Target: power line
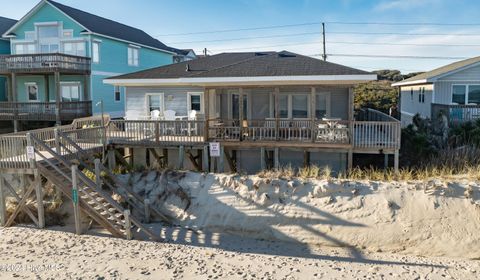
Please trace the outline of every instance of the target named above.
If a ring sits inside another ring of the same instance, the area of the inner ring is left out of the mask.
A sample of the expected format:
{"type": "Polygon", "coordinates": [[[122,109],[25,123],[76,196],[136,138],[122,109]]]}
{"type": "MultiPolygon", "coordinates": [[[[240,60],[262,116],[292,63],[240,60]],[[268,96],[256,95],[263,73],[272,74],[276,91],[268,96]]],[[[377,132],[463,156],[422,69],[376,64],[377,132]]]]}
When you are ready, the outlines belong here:
{"type": "Polygon", "coordinates": [[[360,35],[392,35],[411,36],[480,36],[480,34],[468,33],[410,33],[388,32],[363,32],[343,31],[329,31],[331,32],[327,32],[327,34],[339,34],[360,35]]]}
{"type": "Polygon", "coordinates": [[[183,44],[200,43],[213,42],[234,41],[244,40],[259,39],[271,38],[286,37],[302,36],[309,35],[315,35],[322,34],[319,32],[309,32],[305,33],[288,34],[280,35],[261,36],[251,37],[234,38],[226,39],[220,39],[210,40],[192,41],[180,42],[176,42],[166,43],[171,45],[176,44],[183,44]]]}
{"type": "MultiPolygon", "coordinates": [[[[304,26],[321,25],[323,22],[306,22],[304,23],[293,24],[283,25],[275,25],[255,27],[232,29],[223,29],[207,31],[190,32],[182,33],[177,33],[163,34],[157,35],[157,37],[176,36],[197,35],[204,34],[223,33],[245,31],[250,31],[272,29],[277,29],[304,26]]],[[[450,23],[428,22],[362,22],[354,22],[332,21],[325,21],[324,24],[341,25],[376,25],[399,26],[480,26],[480,23],[450,23]]]]}
{"type": "Polygon", "coordinates": [[[403,46],[412,46],[433,47],[480,47],[480,44],[430,44],[408,43],[385,43],[377,42],[379,43],[367,42],[362,42],[342,41],[328,41],[326,42],[330,44],[334,44],[363,45],[382,45],[403,46]]]}
{"type": "MultiPolygon", "coordinates": [[[[456,60],[467,59],[467,57],[457,57],[437,56],[421,56],[401,55],[380,55],[360,54],[327,54],[328,56],[347,57],[357,57],[378,58],[395,58],[416,59],[437,59],[456,60]]],[[[315,54],[313,55],[309,55],[312,56],[321,56],[324,54],[315,54]]]]}

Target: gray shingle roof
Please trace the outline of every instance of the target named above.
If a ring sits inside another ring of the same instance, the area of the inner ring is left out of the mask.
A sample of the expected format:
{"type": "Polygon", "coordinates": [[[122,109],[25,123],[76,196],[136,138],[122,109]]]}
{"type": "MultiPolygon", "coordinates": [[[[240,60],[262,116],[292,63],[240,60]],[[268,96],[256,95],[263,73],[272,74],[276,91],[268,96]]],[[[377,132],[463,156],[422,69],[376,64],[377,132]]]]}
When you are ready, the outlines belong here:
{"type": "Polygon", "coordinates": [[[199,58],[195,60],[154,68],[132,73],[114,77],[111,79],[155,79],[209,77],[238,77],[273,76],[301,76],[324,75],[363,75],[371,73],[341,65],[285,51],[280,52],[265,52],[223,53],[199,58]]]}
{"type": "Polygon", "coordinates": [[[17,20],[12,19],[4,17],[0,17],[0,34],[2,34],[4,33],[14,25],[17,23],[17,20]]]}
{"type": "Polygon", "coordinates": [[[139,44],[176,53],[182,53],[178,49],[167,46],[158,40],[152,37],[145,32],[139,29],[105,18],[77,9],[59,3],[51,0],[46,0],[51,4],[72,18],[90,31],[115,38],[124,40],[139,44]]]}
{"type": "Polygon", "coordinates": [[[435,69],[415,76],[398,82],[393,85],[399,84],[408,83],[409,83],[417,81],[420,81],[436,77],[437,76],[459,69],[472,64],[480,62],[480,56],[476,57],[475,57],[456,62],[435,69]]]}

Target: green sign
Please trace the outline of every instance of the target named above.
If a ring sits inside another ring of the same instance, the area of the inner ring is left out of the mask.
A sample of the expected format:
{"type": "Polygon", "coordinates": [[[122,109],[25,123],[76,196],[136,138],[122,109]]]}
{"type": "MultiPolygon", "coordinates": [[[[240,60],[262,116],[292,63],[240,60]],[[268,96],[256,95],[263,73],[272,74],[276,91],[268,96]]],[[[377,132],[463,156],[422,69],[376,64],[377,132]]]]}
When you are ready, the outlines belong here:
{"type": "Polygon", "coordinates": [[[72,199],[74,203],[78,203],[78,190],[74,189],[72,189],[72,199]]]}

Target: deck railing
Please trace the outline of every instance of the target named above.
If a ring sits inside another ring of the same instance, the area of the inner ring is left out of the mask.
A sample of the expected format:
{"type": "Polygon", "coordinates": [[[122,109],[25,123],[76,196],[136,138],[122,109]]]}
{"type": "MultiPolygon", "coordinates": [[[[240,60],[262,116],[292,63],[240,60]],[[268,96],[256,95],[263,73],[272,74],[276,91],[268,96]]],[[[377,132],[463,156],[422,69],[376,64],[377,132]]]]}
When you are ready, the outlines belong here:
{"type": "Polygon", "coordinates": [[[353,146],[358,149],[400,149],[401,129],[401,123],[395,118],[377,110],[369,108],[357,110],[355,120],[353,124],[354,137],[353,138],[353,146]]]}
{"type": "Polygon", "coordinates": [[[33,54],[11,55],[0,55],[0,73],[41,73],[56,72],[84,74],[89,74],[91,71],[91,59],[88,57],[77,56],[57,53],[49,53],[45,54],[33,54]]]}
{"type": "MultiPolygon", "coordinates": [[[[34,121],[32,120],[45,121],[56,121],[57,104],[54,102],[0,102],[0,120],[27,120],[34,121]]],[[[72,120],[84,117],[91,116],[92,112],[92,101],[76,101],[72,102],[61,102],[59,108],[60,120],[72,120]]]]}
{"type": "Polygon", "coordinates": [[[431,114],[432,118],[437,118],[443,115],[448,119],[449,123],[456,124],[475,120],[480,118],[480,104],[464,105],[466,104],[457,104],[453,105],[439,104],[432,103],[431,108],[431,114]]]}

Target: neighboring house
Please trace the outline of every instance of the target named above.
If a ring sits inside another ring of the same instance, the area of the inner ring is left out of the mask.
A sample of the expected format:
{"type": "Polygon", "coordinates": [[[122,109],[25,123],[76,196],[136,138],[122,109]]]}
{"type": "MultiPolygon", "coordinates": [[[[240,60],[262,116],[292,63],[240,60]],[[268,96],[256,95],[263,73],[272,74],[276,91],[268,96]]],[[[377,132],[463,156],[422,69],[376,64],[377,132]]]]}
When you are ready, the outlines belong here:
{"type": "MultiPolygon", "coordinates": [[[[0,17],[0,34],[2,34],[12,27],[17,21],[16,20],[3,17],[0,17]]],[[[6,101],[7,99],[7,81],[5,77],[0,76],[0,101],[6,101]]],[[[0,55],[10,54],[10,43],[9,39],[1,38],[0,36],[0,55]]]]}
{"type": "Polygon", "coordinates": [[[410,78],[396,83],[392,85],[400,88],[400,97],[401,119],[402,127],[412,123],[412,118],[417,114],[424,118],[434,118],[438,117],[442,114],[447,117],[451,124],[464,122],[480,118],[480,57],[475,57],[450,64],[410,78]]]}
{"type": "MultiPolygon", "coordinates": [[[[313,165],[328,166],[338,172],[352,166],[353,153],[395,154],[395,167],[398,167],[398,153],[400,137],[400,122],[382,113],[370,110],[354,119],[353,86],[359,83],[376,80],[377,76],[367,72],[293,53],[283,52],[271,52],[223,53],[190,61],[151,69],[105,79],[105,84],[126,87],[126,120],[112,123],[132,139],[126,144],[135,145],[135,135],[148,138],[155,143],[154,148],[170,148],[168,154],[169,164],[183,163],[183,147],[205,147],[210,142],[220,142],[225,151],[221,155],[220,165],[228,161],[230,170],[235,169],[252,173],[268,167],[313,165]]],[[[149,146],[146,138],[138,143],[140,148],[133,155],[139,164],[149,153],[143,147],[149,146]]],[[[116,143],[114,135],[111,143],[116,143]]]]}
{"type": "Polygon", "coordinates": [[[102,80],[109,76],[123,74],[192,58],[194,54],[167,46],[141,30],[49,0],[43,0],[38,4],[20,20],[3,33],[3,39],[10,39],[11,56],[1,56],[0,73],[8,77],[13,85],[8,99],[11,103],[0,105],[0,120],[14,120],[16,130],[19,121],[55,121],[57,124],[94,113],[100,113],[99,101],[103,101],[104,110],[114,118],[124,117],[124,94],[122,89],[103,84],[102,80]]]}

